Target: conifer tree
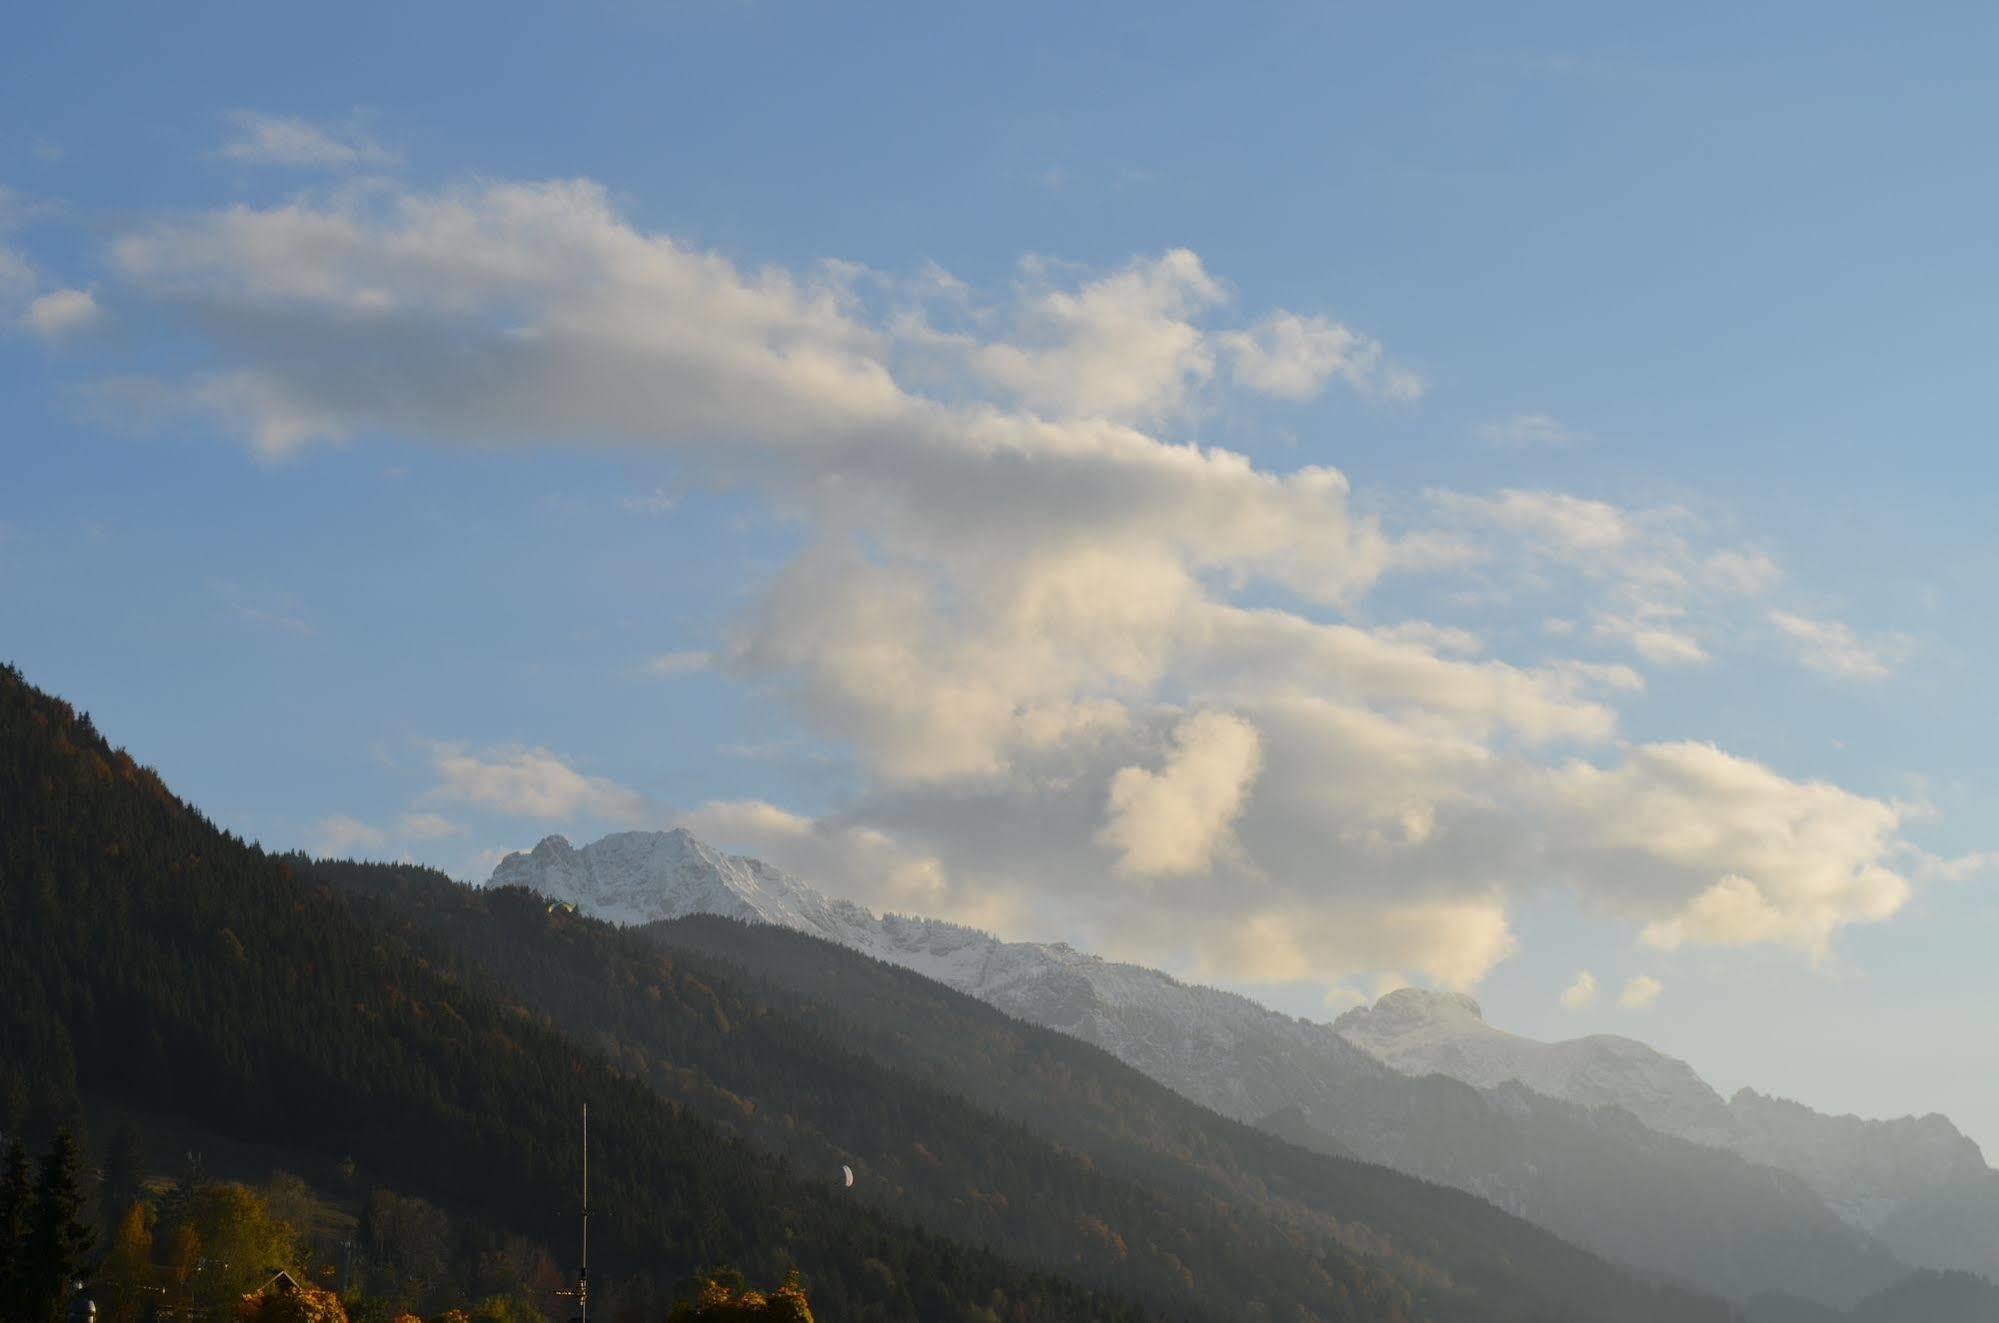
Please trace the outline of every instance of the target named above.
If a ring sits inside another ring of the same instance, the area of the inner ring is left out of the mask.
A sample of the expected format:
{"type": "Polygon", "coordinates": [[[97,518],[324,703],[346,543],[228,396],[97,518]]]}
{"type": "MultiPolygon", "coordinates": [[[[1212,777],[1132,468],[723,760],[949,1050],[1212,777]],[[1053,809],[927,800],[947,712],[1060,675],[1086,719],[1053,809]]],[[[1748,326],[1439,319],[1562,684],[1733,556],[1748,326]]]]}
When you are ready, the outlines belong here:
{"type": "Polygon", "coordinates": [[[12,1137],[0,1162],[0,1323],[23,1323],[28,1220],[33,1200],[32,1179],[25,1147],[17,1133],[12,1137]]]}
{"type": "Polygon", "coordinates": [[[114,1133],[104,1163],[102,1197],[106,1225],[115,1225],[132,1202],[139,1198],[145,1170],[142,1142],[136,1128],[129,1120],[122,1123],[114,1133]]]}
{"type": "Polygon", "coordinates": [[[82,1275],[96,1236],[84,1218],[83,1176],[77,1144],[67,1128],[56,1132],[39,1171],[27,1231],[22,1298],[26,1304],[25,1317],[32,1323],[59,1323],[70,1283],[82,1275]]]}

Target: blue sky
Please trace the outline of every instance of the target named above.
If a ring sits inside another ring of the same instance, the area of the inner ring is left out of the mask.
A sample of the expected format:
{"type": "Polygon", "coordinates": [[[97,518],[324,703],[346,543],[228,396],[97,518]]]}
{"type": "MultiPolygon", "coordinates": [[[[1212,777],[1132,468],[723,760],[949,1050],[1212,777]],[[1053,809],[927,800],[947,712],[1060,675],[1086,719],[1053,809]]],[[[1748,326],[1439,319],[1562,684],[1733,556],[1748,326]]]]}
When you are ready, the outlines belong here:
{"type": "Polygon", "coordinates": [[[1,652],[83,707],[219,821],[265,842],[415,857],[470,877],[542,835],[685,823],[865,900],[1135,956],[1321,1016],[1401,979],[1474,987],[1495,1023],[1538,1035],[1630,1032],[1686,1057],[1713,1079],[1875,1115],[1938,1110],[1999,1143],[1999,1082],[1980,1011],[1993,997],[1991,656],[1994,211],[1990,9],[1934,7],[1921,25],[1863,5],[1609,6],[849,7],[752,4],[174,9],[73,4],[12,17],[0,53],[1,652]],[[1620,1005],[1631,979],[1658,981],[1649,1005],[1620,1005]],[[1560,1002],[1587,970],[1597,999],[1560,1002]]]}

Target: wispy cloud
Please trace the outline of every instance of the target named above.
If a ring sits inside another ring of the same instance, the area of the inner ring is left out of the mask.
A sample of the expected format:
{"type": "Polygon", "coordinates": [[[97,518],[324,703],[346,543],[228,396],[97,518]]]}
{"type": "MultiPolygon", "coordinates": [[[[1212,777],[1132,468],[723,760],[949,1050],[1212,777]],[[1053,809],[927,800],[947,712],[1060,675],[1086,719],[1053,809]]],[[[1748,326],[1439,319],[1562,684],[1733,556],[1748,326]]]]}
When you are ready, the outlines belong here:
{"type": "Polygon", "coordinates": [[[1552,415],[1544,412],[1522,412],[1503,419],[1483,423],[1477,430],[1478,436],[1486,441],[1498,444],[1525,446],[1566,446],[1586,440],[1586,435],[1571,428],[1552,415]]]}
{"type": "Polygon", "coordinates": [[[45,341],[58,342],[90,329],[101,321],[103,313],[91,291],[65,288],[52,291],[33,299],[21,315],[20,320],[23,326],[45,341]]]}
{"type": "Polygon", "coordinates": [[[1633,614],[1601,613],[1593,621],[1590,632],[1595,638],[1620,640],[1628,644],[1640,657],[1655,664],[1670,665],[1698,664],[1708,660],[1708,654],[1697,639],[1672,623],[1678,612],[1641,611],[1633,614]]]}
{"type": "Polygon", "coordinates": [[[1913,641],[1901,634],[1884,635],[1873,640],[1864,640],[1849,626],[1837,620],[1814,618],[1782,610],[1771,610],[1768,619],[1794,643],[1799,660],[1808,668],[1838,679],[1871,681],[1885,679],[1893,675],[1895,667],[1913,652],[1913,641]]]}
{"type": "Polygon", "coordinates": [[[1618,997],[1618,1004],[1627,1009],[1645,1009],[1656,1003],[1664,989],[1663,982],[1649,975],[1636,975],[1626,982],[1618,997]]]}
{"type": "Polygon", "coordinates": [[[397,819],[396,830],[398,835],[407,840],[435,840],[459,834],[463,829],[460,825],[441,815],[432,812],[412,811],[403,814],[397,819]]]}
{"type": "Polygon", "coordinates": [[[1560,994],[1559,1003],[1565,1010],[1576,1011],[1587,1008],[1595,1003],[1599,994],[1599,985],[1596,976],[1588,970],[1579,972],[1567,988],[1560,994]]]}
{"type": "Polygon", "coordinates": [[[300,118],[240,110],[228,116],[235,134],[220,149],[222,157],[243,164],[337,171],[367,166],[385,166],[399,163],[399,156],[356,129],[330,130],[300,118]]]}
{"type": "Polygon", "coordinates": [[[256,592],[234,582],[211,581],[211,588],[237,620],[258,630],[304,638],[316,637],[318,630],[301,604],[288,594],[256,592]]]}
{"type": "MultiPolygon", "coordinates": [[[[1634,670],[1583,655],[1514,662],[1447,624],[1368,625],[1359,606],[1384,575],[1453,572],[1481,591],[1554,584],[1564,618],[1634,622],[1616,636],[1658,659],[1689,660],[1709,626],[1691,614],[1775,578],[1751,550],[1696,545],[1689,515],[1551,490],[1439,495],[1405,538],[1330,465],[1273,469],[1218,443],[1178,443],[1167,433],[1224,391],[1303,396],[1326,385],[1393,394],[1386,354],[1327,314],[1233,309],[1229,287],[1188,250],[1139,255],[1101,272],[1030,260],[1005,292],[980,292],[932,270],[906,280],[834,265],[753,269],[630,221],[595,183],[483,181],[441,190],[384,187],[181,217],[126,234],[111,253],[122,287],[211,339],[218,375],[183,386],[266,456],[369,433],[437,442],[625,446],[673,456],[694,481],[730,481],[796,521],[805,534],[729,628],[732,661],[852,764],[853,796],[820,819],[739,804],[717,818],[780,849],[922,862],[924,909],[952,917],[1060,913],[1129,954],[1177,952],[1209,978],[1347,983],[1386,969],[1457,987],[1476,982],[1515,948],[1508,907],[1555,878],[1664,945],[1776,942],[1815,952],[1844,924],[1880,921],[1904,903],[1899,808],[1701,745],[1624,739],[1614,701],[1643,687],[1634,670]]],[[[423,802],[534,820],[659,821],[645,796],[544,747],[448,748],[423,802]]],[[[665,675],[700,664],[691,650],[658,659],[665,675]]]]}
{"type": "Polygon", "coordinates": [[[312,853],[322,856],[348,856],[360,851],[377,850],[387,844],[388,838],[384,832],[350,816],[335,814],[322,819],[310,829],[309,840],[312,853]]]}
{"type": "Polygon", "coordinates": [[[662,514],[677,508],[681,499],[680,493],[672,488],[660,486],[649,492],[620,499],[621,508],[635,512],[649,514],[662,514]]]}
{"type": "Polygon", "coordinates": [[[1250,389],[1283,399],[1306,400],[1318,395],[1329,381],[1340,377],[1360,393],[1394,401],[1411,402],[1423,395],[1426,385],[1418,374],[1389,362],[1381,342],[1325,317],[1278,311],[1251,328],[1222,334],[1219,342],[1231,361],[1235,382],[1250,389]]]}
{"type": "Polygon", "coordinates": [[[645,673],[654,677],[671,678],[696,673],[710,669],[714,664],[714,654],[704,650],[680,650],[659,654],[649,659],[644,666],[645,673]]]}
{"type": "Polygon", "coordinates": [[[435,746],[432,759],[437,781],[427,795],[434,800],[459,804],[514,818],[557,821],[585,817],[629,826],[647,820],[653,812],[645,796],[610,779],[581,772],[554,751],[538,747],[504,746],[477,751],[454,745],[435,746]]]}

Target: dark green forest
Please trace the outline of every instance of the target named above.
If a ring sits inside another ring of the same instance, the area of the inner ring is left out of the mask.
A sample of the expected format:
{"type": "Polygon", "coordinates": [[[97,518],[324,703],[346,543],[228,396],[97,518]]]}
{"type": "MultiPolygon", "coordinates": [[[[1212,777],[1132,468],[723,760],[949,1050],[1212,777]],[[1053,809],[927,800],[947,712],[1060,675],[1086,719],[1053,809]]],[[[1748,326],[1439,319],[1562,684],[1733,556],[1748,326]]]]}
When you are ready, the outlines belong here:
{"type": "Polygon", "coordinates": [[[1749,1300],[1746,1311],[1747,1323],[1979,1323],[1999,1319],[1999,1285],[1968,1272],[1922,1270],[1865,1299],[1843,1312],[1789,1296],[1770,1294],[1749,1300]]]}
{"type": "MultiPolygon", "coordinates": [[[[1290,1219],[1317,1216],[1364,1221],[1372,1232],[1443,1265],[1461,1283],[1513,1272],[1571,1290],[1578,1301],[1604,1298],[1607,1264],[1484,1201],[1347,1159],[1298,1117],[1266,1117],[1258,1132],[1215,1116],[1078,1039],[1022,1023],[917,974],[793,932],[699,916],[648,927],[647,934],[684,957],[703,951],[752,973],[796,1014],[882,1061],[892,1061],[1086,1152],[1196,1176],[1234,1205],[1277,1203],[1290,1219]],[[1328,1160],[1311,1160],[1299,1147],[1325,1152],[1328,1160]]],[[[1458,1080],[1389,1078],[1348,1081],[1345,1103],[1354,1113],[1397,1118],[1408,1131],[1486,1151],[1513,1151],[1528,1169],[1565,1162],[1571,1169],[1549,1174],[1538,1206],[1544,1213],[1560,1204],[1568,1221],[1618,1228],[1617,1239],[1644,1244],[1649,1261],[1686,1264],[1674,1280],[1712,1284],[1698,1264],[1732,1281],[1758,1276],[1848,1290],[1855,1281],[1890,1282],[1901,1273],[1888,1254],[1851,1232],[1824,1238],[1815,1219],[1791,1215],[1797,1182],[1724,1153],[1652,1133],[1625,1112],[1595,1113],[1539,1097],[1515,1116],[1458,1080]],[[1853,1246],[1852,1262],[1829,1261],[1829,1252],[1853,1246]]]]}
{"type": "MultiPolygon", "coordinates": [[[[29,1192],[0,1204],[0,1258],[61,1200],[37,1199],[35,1171],[74,1169],[74,1262],[106,1284],[136,1258],[158,1270],[191,1235],[265,1226],[256,1256],[346,1288],[357,1319],[483,1300],[474,1323],[535,1323],[570,1273],[580,1169],[576,1118],[587,1100],[592,1118],[593,1279],[606,1323],[658,1323],[705,1291],[716,1311],[779,1298],[740,1286],[798,1274],[818,1319],[1276,1319],[1691,1323],[1740,1317],[1720,1301],[1640,1278],[1468,1195],[1296,1145],[1190,1103],[1085,1043],[1020,1022],[919,976],[797,933],[705,917],[621,931],[517,889],[472,889],[424,868],[270,855],[207,822],[72,708],[0,670],[0,897],[0,1121],[29,1192]],[[236,1153],[237,1179],[166,1169],[183,1147],[236,1153]],[[138,1117],[153,1139],[142,1156],[129,1126],[105,1123],[138,1117]],[[55,1158],[61,1134],[83,1141],[69,1160],[55,1158]]],[[[1904,1282],[1910,1308],[1962,1283],[1904,1282]]]]}
{"type": "Polygon", "coordinates": [[[1217,1311],[1301,1308],[1318,1317],[1460,1316],[1693,1318],[1725,1316],[1718,1303],[1634,1283],[1628,1274],[1474,1197],[1370,1165],[1313,1155],[1187,1101],[1086,1043],[1024,1023],[924,978],[800,933],[703,916],[624,933],[515,889],[471,889],[425,869],[299,861],[299,867],[379,902],[382,926],[405,925],[413,946],[433,938],[435,959],[458,958],[468,977],[486,976],[688,1107],[810,1168],[852,1163],[874,1197],[956,1236],[1007,1249],[1163,1308],[1192,1298],[1217,1311]]]}
{"type": "Polygon", "coordinates": [[[681,1280],[706,1263],[732,1262],[762,1281],[801,1269],[817,1309],[836,1319],[954,1319],[984,1308],[1018,1320],[1136,1318],[1133,1308],[896,1220],[720,1131],[558,1034],[535,1011],[471,987],[388,932],[365,925],[342,897],[205,820],[63,701],[38,693],[10,668],[0,681],[0,934],[9,955],[0,971],[0,1095],[14,1128],[33,1136],[80,1125],[86,1095],[187,1118],[227,1135],[392,1174],[398,1187],[447,1205],[481,1210],[495,1223],[549,1245],[571,1245],[581,1161],[575,1131],[586,1100],[602,1162],[593,1172],[594,1238],[603,1276],[681,1280]]]}

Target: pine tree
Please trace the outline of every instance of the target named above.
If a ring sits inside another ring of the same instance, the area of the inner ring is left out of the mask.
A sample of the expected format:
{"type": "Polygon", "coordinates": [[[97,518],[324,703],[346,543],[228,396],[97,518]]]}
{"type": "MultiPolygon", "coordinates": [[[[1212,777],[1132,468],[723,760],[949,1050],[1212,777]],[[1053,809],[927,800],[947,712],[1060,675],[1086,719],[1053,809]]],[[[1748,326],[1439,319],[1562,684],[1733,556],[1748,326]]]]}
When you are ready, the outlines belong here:
{"type": "Polygon", "coordinates": [[[129,1120],[122,1123],[114,1133],[104,1163],[102,1198],[106,1224],[115,1225],[126,1208],[140,1196],[145,1167],[141,1138],[135,1126],[129,1120]]]}
{"type": "Polygon", "coordinates": [[[59,1323],[70,1284],[84,1272],[95,1237],[84,1217],[83,1175],[77,1146],[68,1129],[58,1130],[41,1165],[28,1223],[22,1297],[26,1306],[24,1317],[32,1323],[59,1323]]]}
{"type": "Polygon", "coordinates": [[[0,1323],[23,1323],[23,1303],[26,1290],[25,1266],[28,1219],[33,1199],[33,1185],[25,1147],[17,1134],[12,1138],[0,1163],[0,1323]]]}

